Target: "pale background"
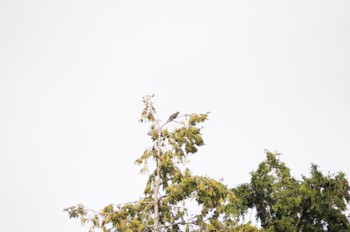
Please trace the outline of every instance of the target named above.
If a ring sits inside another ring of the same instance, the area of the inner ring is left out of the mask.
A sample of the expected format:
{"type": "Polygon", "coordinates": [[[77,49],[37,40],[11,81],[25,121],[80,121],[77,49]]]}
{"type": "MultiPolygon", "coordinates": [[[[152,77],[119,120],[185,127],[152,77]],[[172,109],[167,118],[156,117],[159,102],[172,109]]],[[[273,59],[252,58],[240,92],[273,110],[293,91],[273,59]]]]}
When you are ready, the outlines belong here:
{"type": "Polygon", "coordinates": [[[207,175],[224,181],[230,187],[249,180],[249,174],[264,158],[264,148],[283,153],[281,158],[298,178],[309,171],[310,163],[317,163],[325,173],[342,170],[349,174],[350,152],[350,1],[171,1],[107,1],[73,0],[49,1],[0,0],[0,215],[1,231],[8,232],[28,231],[45,232],[81,232],[89,230],[77,221],[68,219],[62,208],[81,203],[97,210],[108,204],[137,200],[142,193],[146,177],[139,174],[139,169],[133,162],[149,144],[146,126],[137,122],[142,109],[141,98],[146,94],[156,94],[155,101],[160,117],[165,120],[171,113],[211,112],[210,119],[205,125],[204,136],[206,144],[191,160],[190,166],[195,174],[207,175]]]}

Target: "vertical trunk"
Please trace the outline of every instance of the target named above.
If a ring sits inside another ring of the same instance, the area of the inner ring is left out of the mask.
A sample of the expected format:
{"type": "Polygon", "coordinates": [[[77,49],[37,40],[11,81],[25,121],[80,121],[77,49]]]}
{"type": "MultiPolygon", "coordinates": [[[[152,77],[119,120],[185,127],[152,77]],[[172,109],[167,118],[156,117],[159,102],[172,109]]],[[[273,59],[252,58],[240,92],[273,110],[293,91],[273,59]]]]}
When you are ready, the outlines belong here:
{"type": "Polygon", "coordinates": [[[154,185],[154,224],[153,229],[154,227],[154,232],[159,232],[159,198],[160,178],[160,163],[161,147],[160,143],[161,137],[161,126],[160,128],[158,124],[158,139],[157,143],[158,147],[158,154],[156,158],[156,175],[154,185]]]}
{"type": "Polygon", "coordinates": [[[306,205],[308,205],[307,200],[305,200],[302,205],[301,210],[300,217],[299,217],[297,222],[296,225],[297,231],[302,231],[303,229],[303,227],[302,222],[305,216],[307,209],[308,206],[306,205]]]}
{"type": "Polygon", "coordinates": [[[157,157],[157,161],[156,163],[157,167],[156,174],[154,190],[154,232],[159,232],[159,198],[158,200],[159,193],[159,189],[160,183],[159,185],[160,180],[160,177],[159,162],[157,157]]]}

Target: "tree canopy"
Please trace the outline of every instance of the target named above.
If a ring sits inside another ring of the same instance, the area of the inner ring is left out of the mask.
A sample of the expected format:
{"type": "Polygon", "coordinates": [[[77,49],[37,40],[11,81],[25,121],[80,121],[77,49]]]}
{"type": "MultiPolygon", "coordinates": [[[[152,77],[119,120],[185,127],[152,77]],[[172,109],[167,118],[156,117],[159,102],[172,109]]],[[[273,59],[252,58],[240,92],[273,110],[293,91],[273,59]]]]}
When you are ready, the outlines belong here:
{"type": "Polygon", "coordinates": [[[291,176],[290,170],[284,163],[279,160],[279,154],[273,153],[268,151],[266,154],[266,160],[261,162],[257,170],[251,173],[251,178],[250,183],[242,184],[233,189],[239,201],[238,207],[242,216],[246,214],[248,209],[256,209],[256,217],[266,231],[350,231],[349,218],[345,214],[350,198],[349,192],[350,190],[349,184],[343,172],[335,174],[324,175],[315,164],[311,165],[310,177],[303,176],[301,180],[297,180],[291,176]]]}
{"type": "Polygon", "coordinates": [[[302,180],[298,180],[291,176],[290,170],[284,163],[279,160],[280,154],[267,151],[265,160],[260,163],[257,170],[252,172],[250,182],[241,184],[234,188],[230,189],[221,182],[206,176],[196,176],[185,165],[189,156],[197,153],[199,148],[205,144],[202,135],[202,125],[208,118],[208,113],[194,113],[186,114],[174,113],[163,123],[157,116],[156,110],[151,95],[143,98],[144,109],[141,114],[140,122],[149,124],[148,136],[150,137],[150,147],[142,153],[135,163],[141,167],[140,172],[148,176],[142,198],[133,202],[107,205],[98,211],[89,209],[82,204],[66,208],[70,218],[79,218],[81,222],[90,224],[90,231],[116,232],[149,231],[157,232],[170,231],[236,231],[241,232],[276,231],[350,231],[349,216],[345,215],[350,198],[350,189],[349,184],[343,172],[325,175],[320,171],[316,165],[312,165],[309,177],[302,176],[302,180]],[[254,209],[259,226],[252,226],[251,222],[243,223],[249,212],[254,209]],[[149,162],[154,162],[154,170],[149,170],[149,162]],[[198,208],[193,210],[193,201],[198,208]]]}
{"type": "Polygon", "coordinates": [[[90,230],[100,229],[104,231],[179,231],[183,230],[190,231],[233,231],[237,226],[236,217],[238,213],[236,206],[237,200],[234,193],[224,184],[209,177],[193,175],[185,165],[188,156],[197,153],[199,147],[203,146],[204,142],[201,133],[202,129],[201,124],[207,120],[208,113],[200,114],[193,113],[179,115],[178,112],[170,116],[164,124],[157,118],[155,106],[151,100],[153,96],[147,96],[143,98],[144,108],[142,112],[140,122],[150,124],[148,135],[151,139],[151,146],[136,160],[136,164],[140,165],[142,173],[148,174],[148,179],[144,191],[144,195],[140,200],[130,203],[106,206],[100,211],[89,210],[82,204],[65,209],[71,217],[78,217],[83,223],[90,222],[91,226],[90,230]],[[196,200],[200,212],[196,214],[189,211],[187,204],[196,200]],[[155,170],[148,171],[148,162],[154,162],[155,170]],[[173,126],[168,127],[169,123],[173,126]]]}

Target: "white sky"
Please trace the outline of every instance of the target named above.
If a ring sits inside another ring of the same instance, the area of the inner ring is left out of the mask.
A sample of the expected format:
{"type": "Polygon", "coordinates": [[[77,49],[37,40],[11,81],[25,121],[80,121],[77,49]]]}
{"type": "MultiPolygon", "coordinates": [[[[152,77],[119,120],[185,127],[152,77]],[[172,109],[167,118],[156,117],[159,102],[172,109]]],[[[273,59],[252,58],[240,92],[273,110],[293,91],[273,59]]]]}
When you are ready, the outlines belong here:
{"type": "Polygon", "coordinates": [[[350,1],[125,1],[98,1],[80,0],[44,1],[0,0],[0,218],[2,231],[71,232],[88,231],[76,220],[71,220],[62,212],[63,208],[80,203],[98,209],[108,204],[137,200],[142,193],[146,177],[141,175],[134,161],[149,144],[146,127],[137,122],[142,108],[141,97],[147,94],[156,93],[155,103],[161,118],[166,119],[171,113],[211,112],[210,119],[205,125],[204,135],[206,144],[191,160],[190,166],[195,174],[202,174],[219,179],[224,177],[224,182],[231,187],[249,180],[249,174],[265,157],[263,152],[265,148],[283,153],[282,159],[292,170],[293,175],[307,174],[311,163],[317,163],[325,173],[342,170],[349,175],[350,153],[350,1]]]}

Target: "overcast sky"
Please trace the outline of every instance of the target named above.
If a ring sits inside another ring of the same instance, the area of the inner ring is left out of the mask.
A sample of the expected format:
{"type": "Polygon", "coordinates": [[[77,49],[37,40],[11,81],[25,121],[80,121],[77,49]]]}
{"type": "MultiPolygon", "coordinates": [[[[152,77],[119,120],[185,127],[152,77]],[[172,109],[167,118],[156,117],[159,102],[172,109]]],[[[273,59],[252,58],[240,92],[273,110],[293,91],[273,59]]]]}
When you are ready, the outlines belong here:
{"type": "Polygon", "coordinates": [[[86,232],[88,229],[62,212],[65,207],[83,203],[91,208],[99,209],[108,204],[136,200],[141,196],[147,176],[141,175],[134,161],[150,144],[147,135],[147,126],[137,122],[142,109],[141,98],[147,94],[156,94],[155,101],[161,119],[166,120],[171,113],[211,112],[209,121],[205,123],[204,136],[206,144],[191,160],[190,166],[195,174],[224,179],[225,184],[231,187],[249,180],[249,174],[265,158],[264,149],[281,152],[281,158],[298,178],[309,171],[310,163],[318,164],[324,173],[342,171],[350,175],[350,1],[163,1],[74,0],[48,1],[0,0],[0,217],[2,231],[11,232],[26,231],[47,232],[86,232]]]}

